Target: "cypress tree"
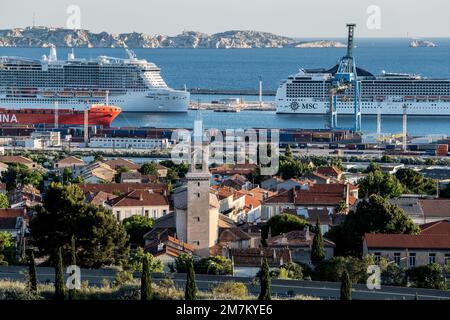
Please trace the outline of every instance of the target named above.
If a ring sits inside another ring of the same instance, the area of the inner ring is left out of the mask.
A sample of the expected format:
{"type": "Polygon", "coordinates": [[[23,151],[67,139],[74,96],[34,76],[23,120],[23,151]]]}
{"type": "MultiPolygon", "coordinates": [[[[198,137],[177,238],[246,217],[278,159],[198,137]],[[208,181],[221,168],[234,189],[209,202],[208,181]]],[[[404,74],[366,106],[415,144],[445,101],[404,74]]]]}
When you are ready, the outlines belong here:
{"type": "Polygon", "coordinates": [[[143,263],[143,268],[141,278],[141,300],[147,301],[152,299],[152,295],[153,295],[152,291],[151,282],[151,277],[149,265],[149,261],[147,255],[144,255],[142,263],[143,263]]]}
{"type": "Polygon", "coordinates": [[[316,264],[324,260],[325,256],[324,249],[324,242],[323,237],[321,231],[320,219],[317,216],[316,225],[315,236],[314,236],[312,245],[311,254],[311,262],[315,264],[316,264]]]}
{"type": "Polygon", "coordinates": [[[260,279],[261,289],[260,294],[258,298],[258,300],[271,300],[271,280],[269,270],[269,266],[266,258],[264,258],[260,273],[260,279]]]}
{"type": "Polygon", "coordinates": [[[352,300],[352,284],[348,273],[345,269],[342,275],[341,281],[340,300],[352,300]]]}
{"type": "Polygon", "coordinates": [[[195,276],[194,267],[192,258],[188,264],[188,268],[186,285],[185,290],[185,300],[196,300],[197,296],[197,289],[195,281],[195,276]]]}
{"type": "Polygon", "coordinates": [[[60,246],[57,250],[56,255],[55,277],[55,288],[54,299],[57,300],[64,300],[65,294],[63,269],[62,254],[60,246]]]}
{"type": "MultiPolygon", "coordinates": [[[[76,255],[76,246],[75,239],[74,235],[72,235],[71,240],[71,264],[72,266],[76,266],[77,262],[76,255]]],[[[75,299],[76,291],[75,289],[69,289],[68,296],[69,300],[71,300],[75,299]]]]}
{"type": "Polygon", "coordinates": [[[37,295],[38,291],[37,290],[37,276],[35,260],[34,253],[32,250],[29,259],[29,289],[31,294],[33,295],[37,295]]]}

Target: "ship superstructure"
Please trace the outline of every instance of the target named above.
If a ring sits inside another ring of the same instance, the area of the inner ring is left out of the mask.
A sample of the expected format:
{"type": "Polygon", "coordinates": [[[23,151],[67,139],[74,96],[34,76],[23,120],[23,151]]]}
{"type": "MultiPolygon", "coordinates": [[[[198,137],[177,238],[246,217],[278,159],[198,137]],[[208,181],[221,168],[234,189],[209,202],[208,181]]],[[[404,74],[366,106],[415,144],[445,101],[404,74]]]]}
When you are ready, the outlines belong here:
{"type": "Polygon", "coordinates": [[[0,57],[0,107],[13,108],[51,108],[57,101],[62,108],[82,109],[94,104],[111,104],[120,106],[124,112],[187,112],[190,96],[188,92],[175,90],[168,87],[160,74],[160,70],[155,64],[142,59],[138,59],[131,50],[127,50],[128,58],[124,59],[105,56],[101,56],[91,60],[75,58],[74,52],[69,54],[67,60],[62,61],[57,59],[56,48],[52,47],[48,56],[44,56],[39,60],[8,56],[0,57]]]}

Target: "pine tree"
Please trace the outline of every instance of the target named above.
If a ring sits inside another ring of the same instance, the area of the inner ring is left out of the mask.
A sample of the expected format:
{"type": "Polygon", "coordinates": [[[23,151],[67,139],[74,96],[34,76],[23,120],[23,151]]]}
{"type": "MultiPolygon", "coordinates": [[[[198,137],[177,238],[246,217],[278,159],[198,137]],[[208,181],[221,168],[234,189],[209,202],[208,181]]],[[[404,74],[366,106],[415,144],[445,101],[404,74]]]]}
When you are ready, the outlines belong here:
{"type": "MultiPolygon", "coordinates": [[[[72,235],[71,240],[71,264],[72,266],[76,266],[77,265],[76,252],[76,246],[75,239],[74,235],[72,235]]],[[[75,289],[70,289],[68,293],[68,297],[70,301],[71,300],[75,299],[76,291],[75,289]]]]}
{"type": "Polygon", "coordinates": [[[57,300],[64,300],[65,295],[64,282],[63,268],[62,255],[61,248],[60,246],[57,250],[56,255],[55,277],[55,290],[54,299],[57,300]]]}
{"type": "Polygon", "coordinates": [[[143,260],[143,268],[141,278],[141,300],[147,301],[152,299],[153,294],[152,292],[151,281],[151,277],[149,265],[149,260],[147,256],[148,255],[144,255],[143,260]]]}
{"type": "Polygon", "coordinates": [[[342,275],[341,281],[340,300],[352,300],[352,284],[348,273],[345,269],[342,275]]]}
{"type": "Polygon", "coordinates": [[[269,270],[269,266],[266,258],[265,258],[261,268],[260,275],[260,279],[261,289],[260,294],[258,298],[258,300],[271,300],[271,280],[269,270]]]}
{"type": "Polygon", "coordinates": [[[323,237],[321,231],[320,219],[317,216],[315,235],[313,239],[312,247],[311,252],[311,262],[314,264],[318,263],[324,260],[325,256],[324,249],[324,242],[323,237]]]}
{"type": "Polygon", "coordinates": [[[37,290],[37,276],[35,260],[34,253],[32,250],[29,259],[29,289],[31,294],[33,295],[37,295],[38,291],[37,290]]]}
{"type": "Polygon", "coordinates": [[[195,281],[195,276],[194,267],[192,258],[188,264],[188,266],[187,279],[185,291],[185,300],[196,300],[197,296],[197,289],[195,281]]]}

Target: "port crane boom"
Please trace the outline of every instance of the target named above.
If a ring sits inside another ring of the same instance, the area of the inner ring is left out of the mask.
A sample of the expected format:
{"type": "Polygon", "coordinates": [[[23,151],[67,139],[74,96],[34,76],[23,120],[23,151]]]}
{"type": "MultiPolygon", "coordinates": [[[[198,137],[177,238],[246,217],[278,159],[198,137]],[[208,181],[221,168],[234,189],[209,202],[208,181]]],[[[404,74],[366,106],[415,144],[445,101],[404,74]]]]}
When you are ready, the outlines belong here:
{"type": "Polygon", "coordinates": [[[329,112],[330,118],[329,125],[331,129],[337,129],[337,94],[346,92],[353,88],[354,98],[354,127],[351,129],[355,132],[361,132],[361,83],[358,79],[356,64],[353,54],[354,42],[354,30],[356,26],[355,24],[347,24],[348,30],[348,38],[347,55],[340,59],[339,65],[336,73],[335,73],[329,93],[330,99],[330,108],[329,112]]]}

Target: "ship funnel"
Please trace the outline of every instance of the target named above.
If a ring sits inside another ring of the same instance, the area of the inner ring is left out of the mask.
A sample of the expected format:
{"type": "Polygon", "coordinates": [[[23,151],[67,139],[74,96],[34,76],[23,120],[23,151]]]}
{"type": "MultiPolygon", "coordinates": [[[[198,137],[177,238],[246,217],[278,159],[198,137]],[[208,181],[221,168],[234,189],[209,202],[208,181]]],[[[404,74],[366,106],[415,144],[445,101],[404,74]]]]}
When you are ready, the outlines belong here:
{"type": "Polygon", "coordinates": [[[50,50],[50,53],[48,57],[48,61],[53,62],[53,61],[57,61],[57,54],[56,47],[54,46],[52,46],[50,50]]]}
{"type": "Polygon", "coordinates": [[[349,58],[353,58],[354,39],[354,29],[356,26],[356,24],[347,24],[348,30],[348,38],[347,53],[347,57],[349,58]]]}

